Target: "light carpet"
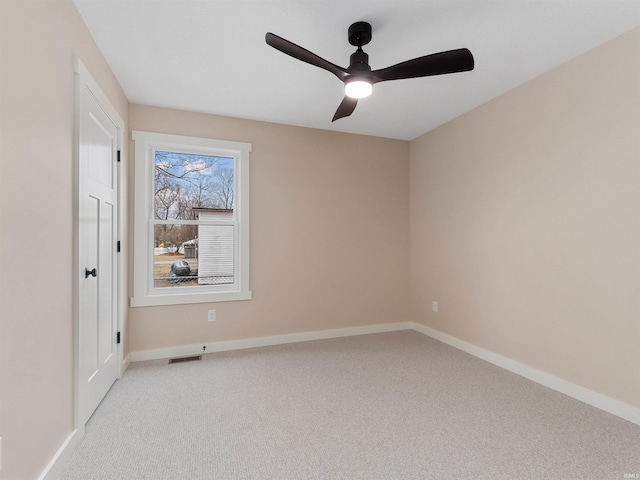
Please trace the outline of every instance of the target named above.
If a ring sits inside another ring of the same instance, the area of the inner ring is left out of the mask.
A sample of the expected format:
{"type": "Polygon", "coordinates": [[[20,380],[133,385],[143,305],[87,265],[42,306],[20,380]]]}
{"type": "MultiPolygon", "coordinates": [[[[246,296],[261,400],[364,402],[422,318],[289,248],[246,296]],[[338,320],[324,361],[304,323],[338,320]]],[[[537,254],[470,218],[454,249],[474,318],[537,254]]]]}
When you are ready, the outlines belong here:
{"type": "Polygon", "coordinates": [[[532,382],[416,332],[404,331],[299,343],[204,355],[200,362],[169,364],[165,361],[135,362],[113,387],[86,426],[85,434],[59,479],[63,480],[335,479],[625,479],[640,474],[640,427],[532,382]]]}

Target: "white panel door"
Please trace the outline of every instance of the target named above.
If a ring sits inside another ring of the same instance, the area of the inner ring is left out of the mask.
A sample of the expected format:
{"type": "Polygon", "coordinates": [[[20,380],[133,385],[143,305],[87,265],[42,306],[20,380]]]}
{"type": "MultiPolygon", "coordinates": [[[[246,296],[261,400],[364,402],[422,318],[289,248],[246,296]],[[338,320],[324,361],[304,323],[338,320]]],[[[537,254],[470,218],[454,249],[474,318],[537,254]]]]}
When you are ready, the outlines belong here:
{"type": "Polygon", "coordinates": [[[117,371],[117,295],[116,235],[117,231],[117,141],[118,129],[102,109],[86,85],[80,85],[79,104],[79,122],[78,205],[79,209],[78,230],[79,237],[78,308],[78,407],[79,421],[83,426],[93,413],[116,379],[117,371]]]}

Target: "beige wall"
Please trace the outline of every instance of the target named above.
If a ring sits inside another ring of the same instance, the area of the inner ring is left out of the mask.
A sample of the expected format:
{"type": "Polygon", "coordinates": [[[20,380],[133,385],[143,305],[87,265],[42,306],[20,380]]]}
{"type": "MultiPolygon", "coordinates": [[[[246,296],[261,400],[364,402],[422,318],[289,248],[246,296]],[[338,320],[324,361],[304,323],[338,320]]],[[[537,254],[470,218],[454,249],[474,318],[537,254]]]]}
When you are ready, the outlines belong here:
{"type": "Polygon", "coordinates": [[[635,30],[536,79],[411,142],[411,319],[512,359],[640,408],[640,127],[640,28],[635,30]],[[432,300],[439,301],[439,313],[432,313],[432,300]]]}
{"type": "Polygon", "coordinates": [[[127,101],[72,3],[66,0],[46,1],[22,1],[0,0],[0,262],[2,273],[0,280],[1,329],[0,336],[0,433],[3,449],[2,479],[9,480],[37,478],[73,429],[73,189],[74,107],[74,55],[79,55],[126,122],[128,105],[127,101]]]}
{"type": "Polygon", "coordinates": [[[130,129],[204,137],[252,143],[251,166],[251,286],[253,300],[182,306],[131,308],[129,329],[131,352],[194,344],[299,332],[407,321],[409,317],[408,246],[408,200],[409,142],[361,136],[140,106],[130,105],[130,129]],[[207,323],[207,309],[217,309],[217,322],[207,323]]]}

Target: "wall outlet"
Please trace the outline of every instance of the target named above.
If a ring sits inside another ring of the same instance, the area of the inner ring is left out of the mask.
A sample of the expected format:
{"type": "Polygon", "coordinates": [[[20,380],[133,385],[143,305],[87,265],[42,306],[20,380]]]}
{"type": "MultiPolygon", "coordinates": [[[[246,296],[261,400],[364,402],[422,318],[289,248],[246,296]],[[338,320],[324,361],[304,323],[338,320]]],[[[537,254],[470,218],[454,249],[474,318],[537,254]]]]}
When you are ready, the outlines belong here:
{"type": "Polygon", "coordinates": [[[216,320],[216,310],[209,310],[208,313],[208,322],[215,322],[216,320]]]}
{"type": "Polygon", "coordinates": [[[438,302],[433,300],[432,305],[433,312],[438,312],[438,302]]]}

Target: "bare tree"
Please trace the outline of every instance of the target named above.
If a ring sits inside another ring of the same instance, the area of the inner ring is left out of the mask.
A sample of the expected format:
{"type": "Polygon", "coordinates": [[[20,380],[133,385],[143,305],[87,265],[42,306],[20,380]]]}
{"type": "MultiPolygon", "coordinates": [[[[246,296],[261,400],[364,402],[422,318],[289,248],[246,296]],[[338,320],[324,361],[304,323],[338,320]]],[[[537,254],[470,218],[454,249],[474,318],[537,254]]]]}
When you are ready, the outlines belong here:
{"type": "Polygon", "coordinates": [[[170,152],[156,151],[155,160],[155,199],[157,214],[156,218],[163,219],[173,218],[178,219],[186,219],[191,215],[190,208],[204,206],[207,202],[207,193],[212,187],[212,175],[221,159],[216,157],[175,153],[170,152]]]}
{"type": "Polygon", "coordinates": [[[226,167],[222,167],[217,169],[215,173],[216,181],[213,192],[215,196],[215,200],[217,201],[217,208],[228,209],[233,209],[234,197],[234,172],[232,168],[226,167]]]}
{"type": "MultiPolygon", "coordinates": [[[[232,209],[234,194],[234,169],[223,165],[229,160],[212,156],[155,151],[154,201],[154,215],[157,220],[180,220],[195,219],[193,208],[209,208],[232,209]]],[[[155,234],[156,245],[169,242],[178,245],[194,238],[196,228],[192,226],[173,224],[156,225],[155,234]]]]}

